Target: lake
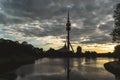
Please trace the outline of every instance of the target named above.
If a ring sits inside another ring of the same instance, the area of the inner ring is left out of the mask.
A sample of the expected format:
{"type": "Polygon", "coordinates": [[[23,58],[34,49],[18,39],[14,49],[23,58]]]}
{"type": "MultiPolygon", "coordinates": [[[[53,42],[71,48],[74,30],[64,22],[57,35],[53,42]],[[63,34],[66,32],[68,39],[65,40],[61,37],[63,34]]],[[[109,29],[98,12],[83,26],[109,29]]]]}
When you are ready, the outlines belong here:
{"type": "MultiPolygon", "coordinates": [[[[23,66],[18,69],[17,68],[16,74],[18,75],[16,79],[17,80],[66,80],[66,59],[62,58],[48,59],[50,58],[43,58],[38,60],[37,61],[36,59],[35,64],[32,64],[23,66]]],[[[70,70],[71,68],[70,75],[70,80],[115,80],[115,79],[114,75],[108,72],[104,69],[104,65],[103,64],[110,61],[114,61],[114,59],[112,58],[96,58],[92,59],[82,58],[71,58],[70,61],[70,70]]]]}

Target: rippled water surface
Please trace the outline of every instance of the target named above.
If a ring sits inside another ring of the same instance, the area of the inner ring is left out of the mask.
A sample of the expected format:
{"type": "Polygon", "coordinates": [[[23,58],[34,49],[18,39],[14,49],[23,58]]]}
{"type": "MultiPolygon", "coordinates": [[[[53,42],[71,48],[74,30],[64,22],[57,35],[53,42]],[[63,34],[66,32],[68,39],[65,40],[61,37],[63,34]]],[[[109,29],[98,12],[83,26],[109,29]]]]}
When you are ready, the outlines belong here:
{"type": "MultiPolygon", "coordinates": [[[[16,72],[16,73],[18,76],[16,80],[66,80],[66,59],[62,59],[56,58],[57,59],[42,58],[44,59],[40,59],[36,61],[35,60],[35,64],[28,65],[20,67],[16,72]]],[[[70,61],[70,70],[71,68],[70,75],[70,80],[115,80],[113,75],[105,70],[103,64],[107,62],[115,60],[112,58],[98,58],[94,59],[78,58],[71,58],[70,61]]]]}

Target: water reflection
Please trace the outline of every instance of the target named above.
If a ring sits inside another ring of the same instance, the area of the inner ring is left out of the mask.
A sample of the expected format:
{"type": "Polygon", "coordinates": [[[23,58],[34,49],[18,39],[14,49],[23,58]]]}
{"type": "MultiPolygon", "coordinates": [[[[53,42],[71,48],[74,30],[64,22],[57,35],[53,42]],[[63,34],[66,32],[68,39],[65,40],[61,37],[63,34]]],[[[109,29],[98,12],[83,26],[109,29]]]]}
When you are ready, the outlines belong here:
{"type": "MultiPolygon", "coordinates": [[[[65,69],[66,65],[66,59],[54,59],[42,58],[44,59],[40,59],[36,61],[35,60],[35,64],[27,65],[20,68],[16,71],[16,72],[18,76],[16,80],[66,80],[66,73],[65,69]]],[[[114,76],[110,73],[105,70],[103,66],[104,63],[115,60],[111,58],[96,58],[92,59],[86,58],[71,58],[70,61],[70,67],[71,69],[70,76],[71,74],[70,79],[73,80],[81,80],[79,79],[86,80],[114,80],[114,76]]]]}
{"type": "Polygon", "coordinates": [[[79,62],[78,61],[74,61],[73,64],[74,67],[78,67],[79,66],[79,62]]]}

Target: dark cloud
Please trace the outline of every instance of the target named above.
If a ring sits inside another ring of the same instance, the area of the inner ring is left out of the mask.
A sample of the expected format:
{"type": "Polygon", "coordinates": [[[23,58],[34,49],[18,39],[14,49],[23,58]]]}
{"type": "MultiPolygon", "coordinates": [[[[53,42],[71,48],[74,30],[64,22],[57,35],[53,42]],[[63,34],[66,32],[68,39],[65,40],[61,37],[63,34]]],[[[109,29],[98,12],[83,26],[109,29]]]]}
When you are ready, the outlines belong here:
{"type": "MultiPolygon", "coordinates": [[[[53,0],[43,0],[45,1],[41,0],[18,0],[20,1],[16,0],[11,0],[7,1],[3,1],[3,7],[5,11],[9,14],[16,16],[29,17],[35,19],[37,18],[35,17],[46,18],[48,19],[49,17],[53,17],[53,15],[51,16],[49,15],[55,12],[57,12],[57,10],[59,6],[60,5],[56,5],[59,4],[57,2],[59,1],[53,0]]],[[[65,9],[63,8],[62,8],[60,9],[65,9]]]]}
{"type": "MultiPolygon", "coordinates": [[[[37,37],[44,37],[44,36],[59,36],[65,34],[65,30],[64,29],[65,27],[62,27],[62,26],[56,25],[56,27],[53,28],[51,28],[47,26],[44,26],[44,30],[42,30],[38,28],[29,28],[29,29],[18,29],[18,32],[21,32],[25,34],[24,36],[28,37],[28,36],[37,36],[37,37]]],[[[54,25],[55,26],[55,25],[54,25]]]]}
{"type": "Polygon", "coordinates": [[[111,38],[107,36],[101,35],[97,35],[99,36],[90,36],[89,39],[91,40],[87,41],[83,41],[80,43],[86,43],[86,44],[90,43],[94,43],[103,44],[108,42],[106,41],[111,41],[111,38]]]}
{"type": "Polygon", "coordinates": [[[102,32],[103,31],[107,33],[112,32],[111,30],[114,28],[114,24],[113,26],[114,22],[112,21],[110,21],[105,24],[100,24],[99,28],[102,32]]]}
{"type": "Polygon", "coordinates": [[[22,36],[25,37],[30,37],[35,36],[35,37],[54,36],[60,36],[61,38],[65,38],[66,36],[65,26],[67,13],[67,9],[69,6],[70,10],[70,18],[72,23],[76,23],[76,27],[73,27],[72,25],[71,36],[71,40],[73,41],[77,41],[83,43],[105,43],[110,41],[110,36],[108,36],[113,28],[113,25],[114,23],[111,16],[110,18],[109,16],[113,15],[113,9],[117,2],[118,4],[119,0],[75,0],[31,0],[1,0],[0,3],[0,23],[3,24],[7,24],[12,25],[16,24],[16,25],[12,27],[16,32],[25,34],[22,36]],[[35,20],[39,22],[35,25],[31,25],[32,22],[33,24],[35,20]],[[85,38],[82,41],[81,37],[85,38]],[[24,25],[28,24],[27,25],[27,26],[24,25]]]}
{"type": "Polygon", "coordinates": [[[104,3],[107,1],[104,1],[92,0],[88,2],[88,0],[81,1],[79,0],[73,0],[75,1],[69,0],[70,1],[66,0],[63,1],[59,0],[31,0],[8,0],[10,1],[3,0],[2,4],[5,11],[9,14],[16,16],[29,17],[33,19],[39,18],[42,19],[40,18],[52,19],[54,17],[63,16],[64,14],[64,17],[67,9],[67,5],[71,5],[71,10],[73,18],[80,16],[78,17],[81,18],[87,18],[89,20],[93,18],[94,17],[96,17],[102,14],[102,15],[105,14],[112,13],[111,10],[112,12],[111,6],[113,6],[116,2],[111,1],[111,0],[107,3],[104,3]],[[94,11],[97,14],[93,14],[94,11]],[[104,10],[103,8],[104,6],[104,10]]]}

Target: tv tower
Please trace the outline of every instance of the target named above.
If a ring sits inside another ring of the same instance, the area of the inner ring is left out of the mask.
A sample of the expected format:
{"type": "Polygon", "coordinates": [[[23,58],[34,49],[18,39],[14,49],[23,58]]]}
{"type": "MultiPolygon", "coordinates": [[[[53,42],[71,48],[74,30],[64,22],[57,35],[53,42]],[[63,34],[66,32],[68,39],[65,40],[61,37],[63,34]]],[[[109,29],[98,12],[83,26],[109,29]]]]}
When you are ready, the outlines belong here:
{"type": "MultiPolygon", "coordinates": [[[[70,28],[71,25],[69,15],[69,11],[68,9],[68,14],[66,26],[67,36],[67,43],[68,55],[70,51],[70,34],[71,26],[70,28]]],[[[67,80],[70,80],[70,67],[69,69],[70,65],[69,55],[67,58],[67,67],[66,65],[67,69],[67,80]]]]}

